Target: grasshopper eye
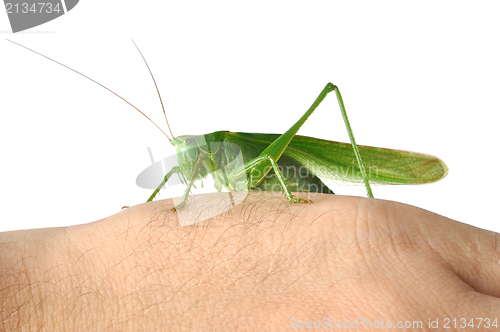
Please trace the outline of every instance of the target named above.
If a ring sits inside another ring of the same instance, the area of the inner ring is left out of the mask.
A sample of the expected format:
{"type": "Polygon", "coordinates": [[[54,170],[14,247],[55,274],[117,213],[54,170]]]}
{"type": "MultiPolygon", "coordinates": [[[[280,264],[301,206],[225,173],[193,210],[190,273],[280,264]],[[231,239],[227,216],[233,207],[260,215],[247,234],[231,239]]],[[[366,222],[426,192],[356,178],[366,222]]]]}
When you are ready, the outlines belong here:
{"type": "Polygon", "coordinates": [[[184,146],[186,146],[190,144],[190,139],[188,138],[184,138],[182,142],[184,146]]]}

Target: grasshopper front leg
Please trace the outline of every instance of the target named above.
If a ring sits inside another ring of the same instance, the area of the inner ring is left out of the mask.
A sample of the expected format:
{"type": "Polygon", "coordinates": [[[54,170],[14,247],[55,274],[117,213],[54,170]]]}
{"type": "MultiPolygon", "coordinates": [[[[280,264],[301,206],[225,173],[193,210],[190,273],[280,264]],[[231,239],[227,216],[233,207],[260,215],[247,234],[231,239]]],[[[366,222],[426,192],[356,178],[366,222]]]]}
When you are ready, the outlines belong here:
{"type": "MultiPolygon", "coordinates": [[[[182,199],[181,203],[174,207],[173,210],[181,208],[185,205],[189,197],[190,190],[194,183],[196,179],[196,175],[198,171],[200,165],[204,159],[204,154],[200,154],[197,158],[193,171],[185,192],[182,199]]],[[[179,166],[175,166],[166,174],[162,182],[153,193],[147,201],[147,202],[152,201],[157,194],[161,189],[167,182],[170,177],[175,173],[180,175],[184,174],[179,166]]]]}
{"type": "Polygon", "coordinates": [[[149,198],[147,201],[148,202],[152,201],[161,189],[167,182],[171,176],[175,173],[176,173],[181,176],[183,175],[179,166],[174,166],[165,176],[163,181],[161,183],[149,198]]]}
{"type": "Polygon", "coordinates": [[[198,171],[200,165],[203,161],[205,159],[205,155],[201,153],[198,156],[192,173],[191,178],[188,184],[185,192],[182,199],[181,203],[174,207],[173,210],[179,209],[183,207],[186,203],[189,197],[189,194],[194,183],[196,179],[196,175],[198,171]]]}

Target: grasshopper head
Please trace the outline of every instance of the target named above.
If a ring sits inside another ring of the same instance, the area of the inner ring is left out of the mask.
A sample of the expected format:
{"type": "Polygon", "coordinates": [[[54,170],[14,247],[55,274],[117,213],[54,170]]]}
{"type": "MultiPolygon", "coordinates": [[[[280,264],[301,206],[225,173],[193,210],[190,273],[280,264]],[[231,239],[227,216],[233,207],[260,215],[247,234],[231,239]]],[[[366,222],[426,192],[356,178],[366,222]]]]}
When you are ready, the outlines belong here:
{"type": "Polygon", "coordinates": [[[174,138],[171,142],[175,147],[177,154],[179,166],[191,168],[189,165],[194,165],[201,151],[200,143],[206,145],[204,136],[185,135],[174,138]]]}

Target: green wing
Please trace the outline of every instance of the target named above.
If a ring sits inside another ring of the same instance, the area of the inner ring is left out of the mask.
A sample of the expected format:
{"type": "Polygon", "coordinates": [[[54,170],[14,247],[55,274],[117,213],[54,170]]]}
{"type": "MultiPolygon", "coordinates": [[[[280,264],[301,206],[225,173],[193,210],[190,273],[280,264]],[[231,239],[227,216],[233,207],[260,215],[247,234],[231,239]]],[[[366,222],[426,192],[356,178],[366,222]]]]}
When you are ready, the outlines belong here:
{"type": "MultiPolygon", "coordinates": [[[[371,184],[420,184],[438,181],[447,175],[448,169],[445,163],[438,158],[427,154],[398,150],[358,145],[361,156],[371,184]]],[[[331,182],[364,183],[362,179],[351,144],[343,143],[296,135],[282,155],[292,158],[323,180],[327,178],[331,182]]],[[[232,132],[224,133],[224,138],[239,145],[242,150],[245,159],[257,157],[266,147],[280,136],[279,134],[263,134],[232,132]]]]}

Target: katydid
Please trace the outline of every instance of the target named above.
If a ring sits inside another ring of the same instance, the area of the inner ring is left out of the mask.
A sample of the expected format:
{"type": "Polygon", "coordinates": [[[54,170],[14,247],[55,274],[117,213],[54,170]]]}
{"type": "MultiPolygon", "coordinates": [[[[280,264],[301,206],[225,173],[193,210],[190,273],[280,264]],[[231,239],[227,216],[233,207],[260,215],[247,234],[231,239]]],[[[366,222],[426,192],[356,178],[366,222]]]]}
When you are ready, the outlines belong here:
{"type": "MultiPolygon", "coordinates": [[[[152,201],[174,173],[186,179],[187,187],[180,203],[174,209],[183,207],[187,201],[194,182],[213,174],[215,188],[220,191],[224,188],[229,191],[260,190],[272,190],[278,185],[291,203],[311,203],[308,199],[297,198],[291,193],[295,191],[316,192],[334,194],[323,182],[338,181],[364,184],[369,198],[373,196],[370,184],[420,184],[434,182],[444,178],[448,172],[446,164],[437,157],[420,153],[357,145],[348,119],[342,97],[337,86],[329,82],[323,89],[312,105],[298,121],[283,134],[268,134],[221,131],[199,136],[189,135],[174,137],[167,122],[172,139],[155,123],[141,111],[126,100],[109,89],[79,72],[43,55],[47,58],[79,74],[110,91],[132,106],[160,129],[176,149],[179,164],[170,170],[147,201],[152,201]],[[351,144],[343,143],[296,135],[300,128],[330,92],[335,92],[351,144]],[[232,164],[237,155],[243,156],[243,164],[232,164]]],[[[145,62],[151,75],[163,107],[160,95],[153,76],[142,53],[137,48],[145,62]]],[[[39,53],[16,43],[14,43],[40,55],[39,53]]]]}

